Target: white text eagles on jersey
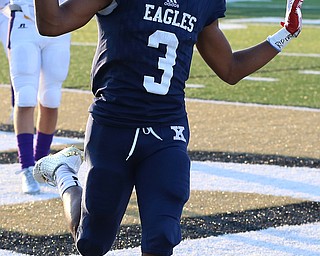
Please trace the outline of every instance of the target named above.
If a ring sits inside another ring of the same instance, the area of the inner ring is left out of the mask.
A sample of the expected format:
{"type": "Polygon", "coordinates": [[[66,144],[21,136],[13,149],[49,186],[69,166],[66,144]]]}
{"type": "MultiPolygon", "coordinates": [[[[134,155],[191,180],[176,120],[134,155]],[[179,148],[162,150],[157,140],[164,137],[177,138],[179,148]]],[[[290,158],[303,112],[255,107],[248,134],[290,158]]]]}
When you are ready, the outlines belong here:
{"type": "Polygon", "coordinates": [[[150,4],[146,4],[145,7],[145,14],[143,18],[145,20],[162,23],[179,27],[189,32],[193,32],[194,26],[197,20],[197,18],[187,13],[182,13],[178,10],[174,10],[169,8],[161,7],[162,6],[157,7],[154,5],[150,4]]]}

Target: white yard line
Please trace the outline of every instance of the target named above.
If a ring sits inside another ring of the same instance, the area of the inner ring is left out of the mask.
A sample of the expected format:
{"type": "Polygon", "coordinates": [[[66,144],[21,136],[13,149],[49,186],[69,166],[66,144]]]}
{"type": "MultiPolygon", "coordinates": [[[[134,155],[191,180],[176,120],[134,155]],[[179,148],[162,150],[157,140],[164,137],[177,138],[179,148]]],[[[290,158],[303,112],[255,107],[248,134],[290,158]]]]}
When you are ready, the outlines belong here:
{"type": "Polygon", "coordinates": [[[320,71],[312,70],[302,70],[298,72],[302,74],[316,75],[320,75],[320,71]]]}
{"type": "Polygon", "coordinates": [[[292,57],[303,57],[316,58],[320,58],[320,54],[308,53],[289,53],[281,52],[283,53],[279,53],[282,55],[292,57]]]}
{"type": "Polygon", "coordinates": [[[255,81],[271,82],[275,82],[279,80],[280,79],[275,78],[265,77],[258,77],[248,76],[243,78],[244,80],[255,81]]]}

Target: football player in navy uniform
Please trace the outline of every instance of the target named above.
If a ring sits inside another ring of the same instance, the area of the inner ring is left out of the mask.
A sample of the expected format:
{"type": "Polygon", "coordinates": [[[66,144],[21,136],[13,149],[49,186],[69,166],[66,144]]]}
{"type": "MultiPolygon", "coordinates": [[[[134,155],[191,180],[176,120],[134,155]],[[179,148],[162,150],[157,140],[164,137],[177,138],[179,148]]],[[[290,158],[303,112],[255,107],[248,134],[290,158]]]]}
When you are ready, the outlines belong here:
{"type": "Polygon", "coordinates": [[[98,45],[92,68],[92,89],[95,99],[90,108],[85,138],[84,157],[88,170],[86,184],[82,190],[76,175],[82,160],[82,152],[74,147],[67,148],[53,155],[45,157],[37,162],[34,171],[34,176],[37,181],[57,185],[64,204],[66,216],[78,250],[83,255],[102,255],[109,251],[113,243],[133,189],[136,191],[142,228],[141,255],[171,255],[175,246],[181,241],[180,219],[183,207],[189,198],[190,162],[187,152],[189,133],[184,90],[195,45],[208,66],[226,83],[233,84],[262,67],[276,56],[301,31],[301,10],[302,0],[287,0],[287,13],[283,28],[259,44],[244,50],[233,52],[225,36],[219,28],[219,19],[225,17],[226,5],[225,0],[69,0],[59,6],[56,0],[35,0],[38,29],[43,35],[54,36],[69,32],[82,27],[95,15],[98,25],[98,45]]]}

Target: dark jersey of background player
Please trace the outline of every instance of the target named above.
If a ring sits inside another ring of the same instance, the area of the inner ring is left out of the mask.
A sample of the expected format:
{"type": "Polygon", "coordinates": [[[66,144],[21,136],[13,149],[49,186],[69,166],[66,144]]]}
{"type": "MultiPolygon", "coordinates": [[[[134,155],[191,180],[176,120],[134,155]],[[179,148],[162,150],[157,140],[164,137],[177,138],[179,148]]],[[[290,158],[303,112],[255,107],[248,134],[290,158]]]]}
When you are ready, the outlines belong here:
{"type": "Polygon", "coordinates": [[[224,17],[226,6],[224,0],[201,1],[179,1],[161,0],[155,1],[141,0],[137,1],[129,0],[117,0],[103,12],[112,12],[107,15],[97,14],[99,37],[99,42],[92,69],[92,80],[93,92],[97,98],[91,109],[95,118],[107,124],[138,127],[145,125],[164,124],[186,116],[184,100],[184,93],[185,83],[188,78],[194,46],[197,40],[198,34],[203,28],[219,18],[224,17]]]}

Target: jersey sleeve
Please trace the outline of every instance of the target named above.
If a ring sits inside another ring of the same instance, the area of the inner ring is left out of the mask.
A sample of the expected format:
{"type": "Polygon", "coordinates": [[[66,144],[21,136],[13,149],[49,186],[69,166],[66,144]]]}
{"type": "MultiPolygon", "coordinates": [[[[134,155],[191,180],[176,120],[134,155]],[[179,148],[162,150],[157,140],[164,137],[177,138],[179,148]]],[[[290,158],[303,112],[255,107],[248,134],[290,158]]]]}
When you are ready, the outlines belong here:
{"type": "Polygon", "coordinates": [[[213,1],[208,1],[208,6],[207,10],[209,10],[209,12],[206,20],[205,25],[206,26],[210,25],[211,23],[220,18],[221,18],[225,17],[226,7],[226,1],[224,0],[215,0],[213,1]]]}
{"type": "Polygon", "coordinates": [[[101,15],[108,15],[113,12],[113,11],[118,5],[119,0],[113,0],[111,4],[105,8],[99,11],[98,13],[101,15]]]}

